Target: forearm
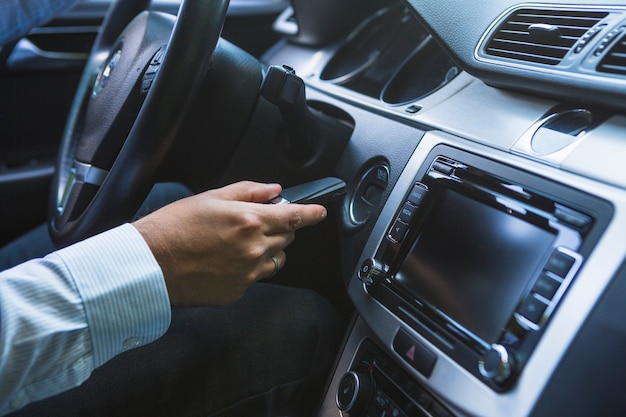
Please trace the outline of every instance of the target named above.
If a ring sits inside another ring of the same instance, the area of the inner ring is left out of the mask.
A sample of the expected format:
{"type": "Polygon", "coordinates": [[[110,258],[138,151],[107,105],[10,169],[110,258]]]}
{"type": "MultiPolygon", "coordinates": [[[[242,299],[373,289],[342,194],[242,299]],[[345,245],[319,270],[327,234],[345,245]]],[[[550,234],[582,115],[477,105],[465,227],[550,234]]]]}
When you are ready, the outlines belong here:
{"type": "Polygon", "coordinates": [[[170,315],[169,301],[160,269],[142,238],[131,225],[126,225],[49,255],[43,259],[29,262],[0,274],[0,414],[4,414],[31,402],[54,395],[78,385],[86,379],[94,368],[101,365],[122,351],[148,343],[162,335],[169,325],[170,315]]]}

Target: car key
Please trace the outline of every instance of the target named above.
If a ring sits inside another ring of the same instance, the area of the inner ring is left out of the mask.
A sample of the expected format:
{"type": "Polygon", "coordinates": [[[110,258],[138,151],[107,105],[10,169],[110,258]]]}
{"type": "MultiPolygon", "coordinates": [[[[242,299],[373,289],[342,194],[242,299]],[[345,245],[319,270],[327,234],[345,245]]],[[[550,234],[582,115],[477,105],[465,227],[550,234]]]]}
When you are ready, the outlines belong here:
{"type": "Polygon", "coordinates": [[[346,183],[341,179],[334,177],[327,177],[306,183],[294,186],[284,189],[280,195],[267,202],[271,204],[287,204],[291,203],[306,204],[325,204],[339,197],[343,196],[346,192],[346,183]]]}

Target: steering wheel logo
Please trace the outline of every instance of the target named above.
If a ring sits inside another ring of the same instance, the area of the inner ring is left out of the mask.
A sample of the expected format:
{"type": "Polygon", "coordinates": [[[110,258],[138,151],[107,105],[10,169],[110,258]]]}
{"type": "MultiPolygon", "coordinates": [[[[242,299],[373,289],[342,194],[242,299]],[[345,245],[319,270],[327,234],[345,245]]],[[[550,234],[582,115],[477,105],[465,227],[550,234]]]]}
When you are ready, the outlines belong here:
{"type": "Polygon", "coordinates": [[[92,92],[93,97],[97,96],[105,87],[108,82],[110,77],[112,73],[119,61],[121,56],[122,51],[121,48],[111,54],[98,74],[95,81],[92,92]]]}

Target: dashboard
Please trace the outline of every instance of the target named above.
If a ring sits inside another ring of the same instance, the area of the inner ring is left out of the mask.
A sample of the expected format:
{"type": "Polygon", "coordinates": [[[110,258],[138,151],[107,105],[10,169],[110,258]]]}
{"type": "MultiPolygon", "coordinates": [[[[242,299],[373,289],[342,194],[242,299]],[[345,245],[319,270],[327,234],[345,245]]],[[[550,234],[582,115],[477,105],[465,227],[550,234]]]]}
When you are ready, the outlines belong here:
{"type": "Polygon", "coordinates": [[[623,314],[626,192],[625,137],[626,80],[625,61],[626,8],[618,2],[519,3],[512,1],[365,2],[346,34],[329,42],[323,33],[298,37],[303,5],[294,0],[273,25],[284,38],[261,58],[266,65],[288,65],[306,82],[308,106],[352,126],[350,139],[333,172],[350,184],[341,210],[342,275],[357,312],[319,415],[382,416],[493,416],[622,415],[626,403],[619,392],[626,382],[620,357],[626,342],[623,314]]]}
{"type": "MultiPolygon", "coordinates": [[[[382,417],[484,417],[623,416],[626,409],[626,368],[622,359],[626,345],[626,238],[626,6],[623,1],[412,0],[231,0],[222,36],[198,100],[190,111],[158,180],[186,182],[195,192],[242,179],[280,182],[287,187],[325,176],[338,177],[348,185],[345,197],[332,206],[319,246],[297,239],[287,267],[300,267],[305,282],[323,282],[334,303],[353,316],[317,416],[382,417]],[[272,101],[271,68],[305,90],[296,113],[272,101]],[[313,130],[319,140],[309,160],[288,142],[291,132],[306,138],[313,130]]],[[[12,48],[2,50],[5,119],[18,122],[0,154],[0,184],[7,204],[17,202],[4,218],[19,218],[37,193],[45,197],[57,142],[39,143],[59,134],[83,63],[111,0],[83,0],[52,24],[34,30],[12,48]],[[38,109],[43,84],[50,100],[38,109]],[[30,112],[44,116],[39,123],[21,116],[30,112]],[[19,188],[26,197],[19,205],[14,190],[19,188]]],[[[175,15],[181,0],[153,0],[151,9],[175,15]]],[[[10,236],[27,229],[20,224],[10,236]]]]}

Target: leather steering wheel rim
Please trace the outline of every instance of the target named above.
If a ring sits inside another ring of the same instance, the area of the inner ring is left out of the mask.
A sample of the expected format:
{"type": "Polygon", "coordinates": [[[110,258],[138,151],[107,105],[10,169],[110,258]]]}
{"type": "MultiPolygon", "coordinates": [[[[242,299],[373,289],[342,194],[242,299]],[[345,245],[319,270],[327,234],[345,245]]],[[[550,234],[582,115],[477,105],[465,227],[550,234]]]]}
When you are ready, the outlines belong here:
{"type": "MultiPolygon", "coordinates": [[[[155,54],[152,50],[144,51],[144,55],[151,57],[145,63],[139,59],[126,69],[130,76],[137,70],[139,81],[128,88],[141,88],[141,81],[145,82],[149,67],[159,56],[158,75],[153,79],[135,118],[128,127],[128,134],[120,145],[120,150],[111,158],[110,167],[102,168],[77,158],[89,130],[84,126],[94,122],[86,116],[86,110],[102,88],[106,89],[108,77],[127,47],[120,47],[126,40],[123,35],[142,13],[148,15],[149,0],[116,0],[111,6],[90,54],[78,87],[62,139],[50,196],[48,226],[51,238],[58,247],[65,246],[125,222],[132,217],[151,188],[158,169],[174,140],[185,115],[185,110],[193,100],[209,69],[211,57],[218,43],[228,6],[229,0],[182,0],[177,16],[161,50],[155,54]]],[[[150,17],[141,16],[158,22],[154,26],[167,26],[167,17],[158,16],[150,17]]],[[[154,44],[160,41],[148,39],[154,44]]]]}

